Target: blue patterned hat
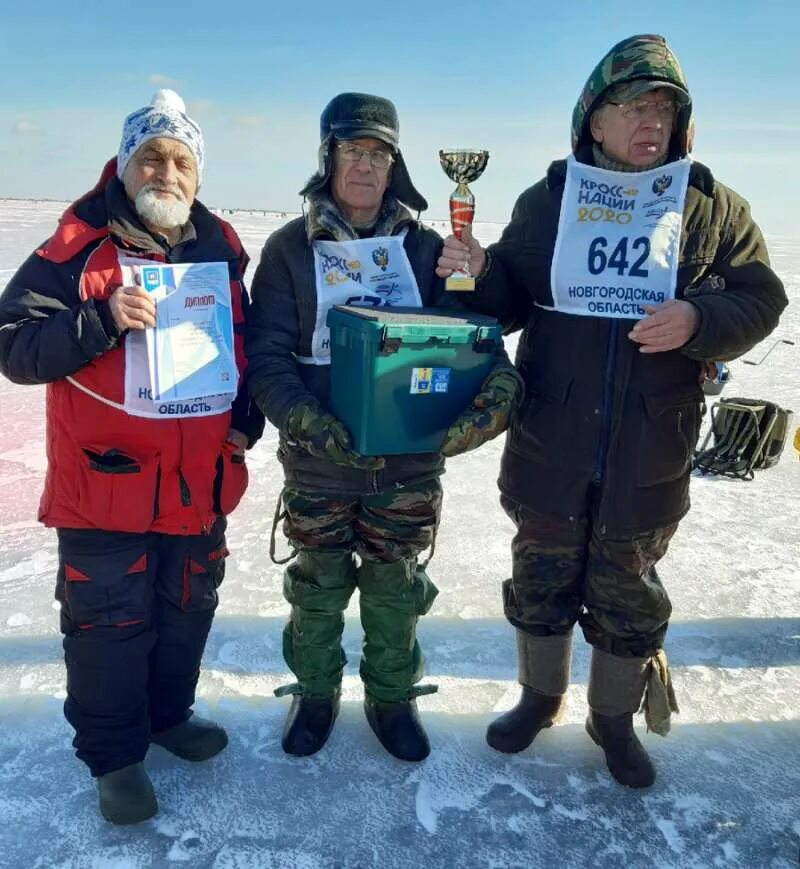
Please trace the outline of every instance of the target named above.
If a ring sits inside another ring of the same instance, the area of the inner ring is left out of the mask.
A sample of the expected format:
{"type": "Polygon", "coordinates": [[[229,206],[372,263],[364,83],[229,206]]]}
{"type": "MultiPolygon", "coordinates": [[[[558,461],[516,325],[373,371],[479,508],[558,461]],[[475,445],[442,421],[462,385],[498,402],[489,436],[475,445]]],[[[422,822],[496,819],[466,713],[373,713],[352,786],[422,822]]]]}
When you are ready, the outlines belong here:
{"type": "Polygon", "coordinates": [[[204,157],[204,145],[202,133],[197,123],[187,116],[184,101],[174,90],[162,89],[155,93],[150,105],[133,112],[125,118],[117,161],[117,177],[122,180],[128,161],[143,143],[154,138],[169,138],[177,140],[187,146],[195,158],[199,185],[202,180],[204,157]]]}

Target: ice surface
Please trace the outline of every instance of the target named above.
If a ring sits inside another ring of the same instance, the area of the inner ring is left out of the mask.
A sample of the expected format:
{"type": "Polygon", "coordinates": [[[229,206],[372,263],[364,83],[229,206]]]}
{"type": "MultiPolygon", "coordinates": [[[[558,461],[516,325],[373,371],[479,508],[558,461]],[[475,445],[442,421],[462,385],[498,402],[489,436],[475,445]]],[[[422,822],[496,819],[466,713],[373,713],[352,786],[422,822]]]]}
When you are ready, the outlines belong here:
{"type": "MultiPolygon", "coordinates": [[[[441,690],[418,701],[431,737],[432,755],[419,766],[395,761],[381,749],[364,720],[357,674],[360,634],[356,608],[348,610],[345,646],[348,656],[342,713],[327,747],[310,759],[288,758],[280,749],[280,732],[288,702],[272,697],[273,688],[290,680],[280,652],[280,632],[287,609],[281,595],[281,569],[268,562],[268,535],[280,481],[274,430],[250,453],[251,490],[231,521],[229,566],[200,681],[198,709],[225,724],[232,744],[209,764],[185,765],[156,747],[146,759],[161,803],[158,817],[135,828],[113,828],[98,817],[94,784],[70,748],[71,732],[61,713],[65,683],[53,594],[56,559],[55,535],[34,522],[44,473],[43,389],[0,382],[0,699],[0,866],[117,869],[182,866],[222,869],[373,867],[797,867],[800,837],[800,601],[798,499],[800,464],[790,446],[777,467],[760,473],[752,483],[697,477],[692,484],[693,510],[681,527],[660,569],[675,606],[668,646],[681,712],[669,738],[643,737],[659,769],[658,783],[645,794],[625,790],[610,780],[600,753],[583,732],[588,655],[584,643],[577,642],[566,721],[539,736],[533,749],[509,758],[485,745],[484,728],[497,712],[514,704],[517,693],[513,633],[502,617],[500,582],[509,574],[511,525],[498,507],[495,487],[501,443],[448,462],[444,516],[431,572],[442,593],[418,630],[431,677],[441,690]]],[[[63,205],[0,200],[0,288],[29,253],[52,232],[63,205]]],[[[800,410],[797,347],[779,346],[761,367],[733,363],[734,380],[725,394],[767,398],[800,410]]],[[[773,261],[794,299],[775,335],[746,358],[756,358],[778,337],[800,340],[800,241],[788,238],[769,239],[773,261]]],[[[255,263],[266,235],[289,219],[282,215],[240,212],[225,215],[238,229],[255,263]]],[[[502,227],[478,223],[476,233],[484,243],[495,239],[502,227]]]]}

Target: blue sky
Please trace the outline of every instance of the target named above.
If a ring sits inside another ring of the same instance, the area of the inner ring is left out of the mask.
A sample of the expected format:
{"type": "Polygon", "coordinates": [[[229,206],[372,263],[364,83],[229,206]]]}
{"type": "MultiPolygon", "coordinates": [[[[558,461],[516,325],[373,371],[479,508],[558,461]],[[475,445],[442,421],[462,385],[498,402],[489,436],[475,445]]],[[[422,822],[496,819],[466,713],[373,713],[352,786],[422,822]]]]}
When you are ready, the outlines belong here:
{"type": "Polygon", "coordinates": [[[301,207],[297,192],[316,166],[319,112],[332,96],[347,89],[386,95],[397,104],[401,123],[401,146],[416,183],[430,201],[429,218],[444,217],[452,184],[440,169],[436,152],[443,147],[483,147],[492,155],[484,176],[473,185],[480,220],[506,221],[518,194],[542,175],[550,161],[568,152],[570,112],[591,69],[611,45],[632,33],[663,33],[680,59],[694,98],[697,126],[695,156],[751,202],[756,219],[768,233],[793,233],[800,192],[797,143],[800,136],[800,4],[795,0],[616,2],[490,0],[453,2],[255,2],[163,4],[40,3],[16,3],[4,13],[0,39],[4,83],[0,95],[0,196],[73,198],[92,186],[106,158],[116,152],[123,116],[148,102],[158,86],[175,87],[206,134],[207,166],[201,198],[210,205],[296,211],[301,207]]]}

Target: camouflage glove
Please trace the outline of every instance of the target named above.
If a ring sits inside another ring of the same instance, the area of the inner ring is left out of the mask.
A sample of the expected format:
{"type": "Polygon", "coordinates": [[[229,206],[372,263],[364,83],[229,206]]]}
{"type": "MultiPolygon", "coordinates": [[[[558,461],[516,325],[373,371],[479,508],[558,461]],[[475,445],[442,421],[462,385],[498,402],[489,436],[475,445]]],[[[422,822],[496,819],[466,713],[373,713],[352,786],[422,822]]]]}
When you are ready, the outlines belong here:
{"type": "Polygon", "coordinates": [[[512,414],[522,397],[523,387],[520,378],[505,367],[489,374],[472,403],[450,427],[441,448],[442,454],[448,458],[474,449],[505,431],[509,426],[512,414]]]}
{"type": "Polygon", "coordinates": [[[378,456],[365,456],[350,449],[351,437],[343,423],[333,415],[323,410],[315,400],[298,404],[291,411],[287,420],[286,431],[290,439],[316,457],[327,459],[337,465],[367,470],[376,470],[385,466],[385,458],[378,456]]]}

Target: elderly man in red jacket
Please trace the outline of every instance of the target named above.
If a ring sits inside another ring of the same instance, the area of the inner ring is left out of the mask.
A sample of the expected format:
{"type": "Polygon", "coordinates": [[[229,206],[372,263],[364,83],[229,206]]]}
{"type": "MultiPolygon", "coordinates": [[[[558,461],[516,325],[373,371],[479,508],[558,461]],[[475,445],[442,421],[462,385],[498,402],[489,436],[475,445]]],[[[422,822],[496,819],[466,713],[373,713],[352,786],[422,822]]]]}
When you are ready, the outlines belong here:
{"type": "Polygon", "coordinates": [[[47,475],[38,517],[58,531],[59,561],[56,596],[60,603],[67,675],[65,715],[75,730],[75,751],[97,779],[103,817],[115,823],[136,823],[156,813],[157,801],[142,762],[152,741],[183,759],[198,761],[212,757],[228,744],[224,728],[192,714],[200,663],[224,572],[226,515],[236,506],[248,483],[243,451],[259,437],[264,423],[242,386],[223,395],[178,401],[159,400],[151,388],[144,330],[156,324],[156,309],[150,293],[130,279],[129,263],[222,263],[224,303],[230,290],[235,364],[242,385],[245,365],[242,334],[247,297],[242,278],[248,260],[234,231],[194,198],[203,175],[203,136],[176,93],[160,90],[151,104],[126,117],[118,156],[107,164],[96,187],[68,208],[53,236],[19,268],[0,298],[0,370],[16,384],[47,384],[47,475]]]}

